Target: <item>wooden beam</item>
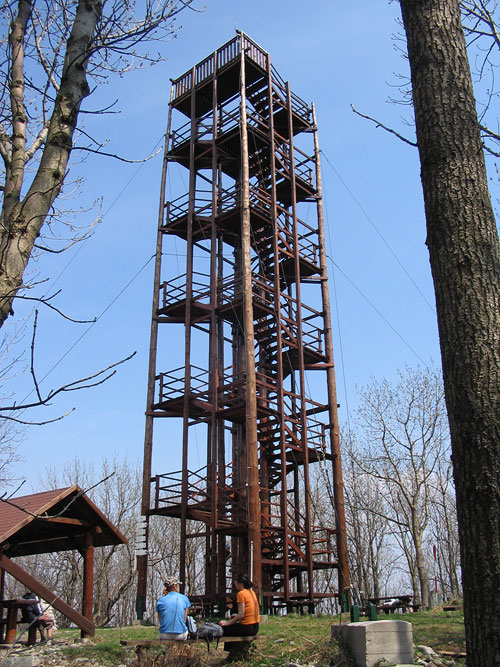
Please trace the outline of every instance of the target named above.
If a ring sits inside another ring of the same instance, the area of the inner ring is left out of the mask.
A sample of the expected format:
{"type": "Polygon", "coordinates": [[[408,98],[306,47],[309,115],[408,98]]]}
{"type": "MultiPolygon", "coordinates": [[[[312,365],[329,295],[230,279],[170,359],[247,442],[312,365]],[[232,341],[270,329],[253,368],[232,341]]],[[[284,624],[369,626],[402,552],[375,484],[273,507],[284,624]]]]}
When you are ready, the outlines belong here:
{"type": "Polygon", "coordinates": [[[51,604],[54,608],[79,627],[90,636],[94,636],[95,632],[95,625],[71,607],[37,580],[6,556],[0,553],[0,567],[38,596],[51,604]]]}
{"type": "MultiPolygon", "coordinates": [[[[90,622],[92,621],[93,603],[94,571],[94,547],[92,535],[89,533],[86,537],[86,541],[84,553],[84,572],[83,593],[82,610],[83,614],[90,622]]],[[[89,633],[82,628],[81,634],[82,638],[88,637],[89,633]]]]}
{"type": "Polygon", "coordinates": [[[49,523],[72,525],[84,527],[89,527],[92,525],[90,522],[75,518],[65,517],[53,517],[47,518],[43,517],[39,517],[39,519],[49,523]]]}

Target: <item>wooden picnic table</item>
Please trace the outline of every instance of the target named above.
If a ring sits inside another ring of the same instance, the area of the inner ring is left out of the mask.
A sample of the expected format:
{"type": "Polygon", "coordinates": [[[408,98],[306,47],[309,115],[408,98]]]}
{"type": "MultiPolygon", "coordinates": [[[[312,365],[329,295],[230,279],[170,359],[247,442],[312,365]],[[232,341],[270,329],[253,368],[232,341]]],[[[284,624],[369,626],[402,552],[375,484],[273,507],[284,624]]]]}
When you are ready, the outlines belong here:
{"type": "MultiPolygon", "coordinates": [[[[18,618],[18,612],[22,607],[35,604],[33,599],[17,598],[16,599],[0,600],[0,609],[2,612],[0,621],[0,643],[13,644],[16,638],[18,618]],[[3,618],[3,609],[7,609],[7,615],[6,619],[3,618]],[[5,639],[3,633],[3,626],[6,625],[5,639]]],[[[29,627],[28,638],[28,644],[32,644],[36,643],[36,637],[37,625],[33,625],[29,627]]]]}

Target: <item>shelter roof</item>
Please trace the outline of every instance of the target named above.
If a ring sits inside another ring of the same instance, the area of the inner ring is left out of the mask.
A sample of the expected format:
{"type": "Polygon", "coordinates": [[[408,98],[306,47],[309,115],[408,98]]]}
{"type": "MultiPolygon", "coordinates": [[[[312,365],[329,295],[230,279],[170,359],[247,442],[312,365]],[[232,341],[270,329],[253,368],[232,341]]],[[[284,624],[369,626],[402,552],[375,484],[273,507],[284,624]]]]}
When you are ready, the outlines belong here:
{"type": "Polygon", "coordinates": [[[88,497],[78,485],[72,486],[9,499],[0,503],[0,547],[8,557],[13,557],[78,549],[84,549],[88,534],[92,535],[93,546],[103,546],[127,543],[127,540],[88,497]]]}

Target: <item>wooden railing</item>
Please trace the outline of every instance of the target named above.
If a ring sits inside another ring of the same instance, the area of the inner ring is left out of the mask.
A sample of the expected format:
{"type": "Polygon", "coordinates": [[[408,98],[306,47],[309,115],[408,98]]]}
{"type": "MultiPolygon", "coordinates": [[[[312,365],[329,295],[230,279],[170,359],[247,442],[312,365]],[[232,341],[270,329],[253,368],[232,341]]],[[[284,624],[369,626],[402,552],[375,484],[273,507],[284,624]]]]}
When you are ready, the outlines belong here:
{"type": "MultiPolygon", "coordinates": [[[[267,71],[268,54],[264,51],[254,42],[242,32],[212,54],[199,63],[194,68],[194,86],[198,85],[213,75],[215,62],[218,71],[237,59],[241,53],[241,48],[243,48],[246,56],[252,60],[263,69],[267,71]]],[[[184,74],[173,82],[175,87],[174,92],[174,100],[186,94],[193,87],[193,70],[190,70],[184,74]]]]}

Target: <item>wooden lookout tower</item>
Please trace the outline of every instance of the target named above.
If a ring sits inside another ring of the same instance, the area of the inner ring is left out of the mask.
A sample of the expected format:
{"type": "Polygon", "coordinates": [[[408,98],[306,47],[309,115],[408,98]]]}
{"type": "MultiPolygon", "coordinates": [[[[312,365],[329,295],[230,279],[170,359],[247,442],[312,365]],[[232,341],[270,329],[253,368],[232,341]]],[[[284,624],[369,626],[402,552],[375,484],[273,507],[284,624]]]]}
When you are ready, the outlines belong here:
{"type": "MultiPolygon", "coordinates": [[[[161,188],[153,302],[145,442],[142,515],[178,518],[180,537],[180,580],[186,581],[186,553],[191,539],[204,542],[204,605],[221,613],[231,586],[231,574],[248,571],[257,588],[264,608],[313,609],[322,598],[342,595],[349,585],[329,296],[326,261],[319,152],[314,108],[295,95],[271,64],[269,54],[241,32],[172,83],[161,188]],[[334,525],[321,526],[312,506],[310,487],[314,465],[327,467],[332,489],[334,525]],[[338,568],[338,589],[328,590],[318,585],[317,571],[338,568]],[[169,169],[183,172],[184,191],[168,193],[169,169]],[[168,435],[157,435],[159,424],[169,424],[168,435]]],[[[147,558],[146,554],[138,556],[139,579],[137,605],[139,619],[145,610],[147,558]]]]}

